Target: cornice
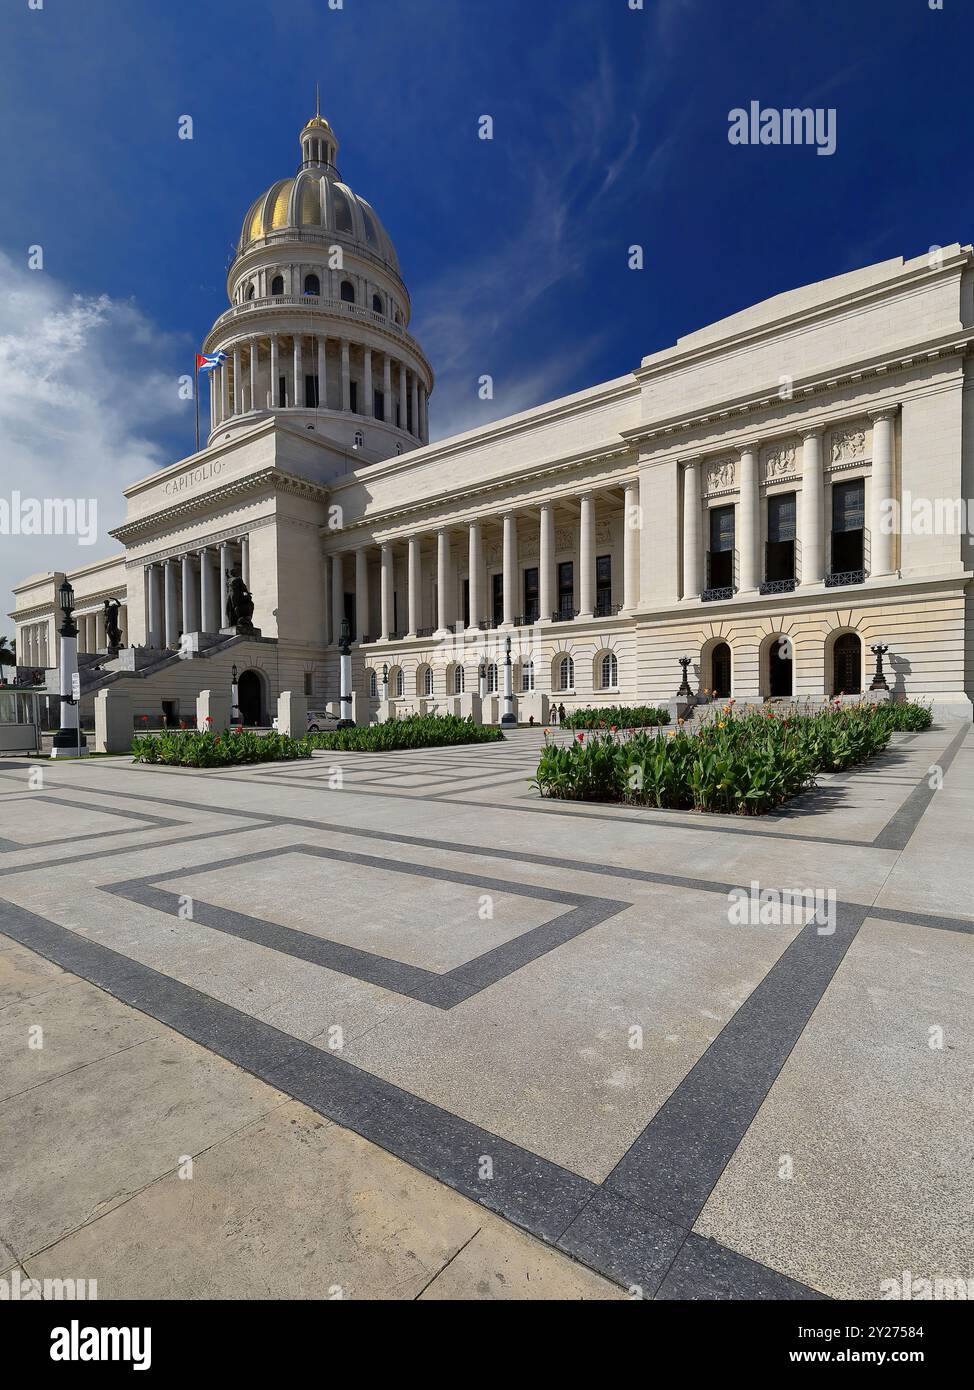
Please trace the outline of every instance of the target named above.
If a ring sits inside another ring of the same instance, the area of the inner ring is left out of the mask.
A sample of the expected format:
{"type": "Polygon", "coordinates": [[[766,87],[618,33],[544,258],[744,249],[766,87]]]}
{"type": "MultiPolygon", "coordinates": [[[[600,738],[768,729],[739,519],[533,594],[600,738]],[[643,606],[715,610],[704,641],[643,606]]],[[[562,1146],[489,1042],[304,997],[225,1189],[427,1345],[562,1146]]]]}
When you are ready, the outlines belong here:
{"type": "Polygon", "coordinates": [[[161,510],[155,510],[143,517],[124,523],[109,532],[113,537],[126,544],[138,536],[157,530],[164,525],[211,509],[214,504],[266,490],[303,496],[311,500],[326,502],[330,493],[326,487],[295,475],[286,473],[274,466],[267,466],[259,471],[229,482],[161,510]]]}
{"type": "MultiPolygon", "coordinates": [[[[715,407],[711,406],[689,415],[665,418],[618,431],[622,437],[634,443],[650,442],[681,434],[708,424],[717,424],[733,421],[744,427],[748,417],[787,405],[800,406],[846,385],[855,385],[874,379],[881,382],[921,364],[969,354],[974,350],[974,329],[932,340],[909,351],[897,350],[881,357],[856,361],[826,375],[794,379],[791,397],[783,398],[777,393],[769,394],[767,390],[725,400],[715,407]]],[[[774,435],[788,432],[775,428],[774,435]]]]}

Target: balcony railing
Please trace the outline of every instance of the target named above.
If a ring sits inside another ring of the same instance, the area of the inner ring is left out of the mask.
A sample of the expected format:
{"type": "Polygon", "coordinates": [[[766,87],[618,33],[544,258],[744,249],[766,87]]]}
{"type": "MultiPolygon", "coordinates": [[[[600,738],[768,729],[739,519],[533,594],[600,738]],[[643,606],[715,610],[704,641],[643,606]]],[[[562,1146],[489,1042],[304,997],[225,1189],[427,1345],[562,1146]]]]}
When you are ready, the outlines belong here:
{"type": "Polygon", "coordinates": [[[519,627],[534,625],[538,620],[538,613],[524,614],[515,616],[514,621],[514,626],[519,627]]]}
{"type": "Polygon", "coordinates": [[[701,595],[702,602],[711,602],[727,600],[732,598],[735,592],[734,586],[721,586],[705,589],[701,595]]]}
{"type": "Polygon", "coordinates": [[[759,586],[759,591],[762,595],[769,594],[786,593],[794,591],[798,584],[797,578],[787,578],[763,581],[759,586]]]}
{"type": "Polygon", "coordinates": [[[436,629],[433,627],[421,627],[423,628],[418,628],[416,634],[417,638],[427,638],[432,637],[436,629]]]}
{"type": "Polygon", "coordinates": [[[495,629],[500,625],[493,619],[485,618],[480,620],[477,625],[479,630],[486,631],[495,629]]]}
{"type": "Polygon", "coordinates": [[[621,611],[623,605],[616,603],[615,605],[608,600],[597,601],[595,609],[595,617],[603,617],[614,616],[621,611]]]}
{"type": "Polygon", "coordinates": [[[565,622],[574,620],[578,615],[578,610],[568,607],[556,609],[552,614],[551,618],[552,622],[565,622]]]}
{"type": "MultiPolygon", "coordinates": [[[[403,344],[412,349],[420,361],[425,361],[424,354],[415,339],[403,327],[387,317],[363,306],[346,301],[320,296],[284,294],[272,296],[264,296],[233,306],[220,315],[214,323],[206,340],[209,345],[223,327],[271,309],[296,307],[309,308],[320,313],[354,319],[380,327],[402,340],[403,344]]],[[[309,325],[308,334],[313,333],[313,327],[309,325]]]]}
{"type": "Polygon", "coordinates": [[[844,587],[850,585],[861,584],[865,582],[866,574],[865,568],[831,573],[826,575],[824,583],[826,588],[844,587]]]}

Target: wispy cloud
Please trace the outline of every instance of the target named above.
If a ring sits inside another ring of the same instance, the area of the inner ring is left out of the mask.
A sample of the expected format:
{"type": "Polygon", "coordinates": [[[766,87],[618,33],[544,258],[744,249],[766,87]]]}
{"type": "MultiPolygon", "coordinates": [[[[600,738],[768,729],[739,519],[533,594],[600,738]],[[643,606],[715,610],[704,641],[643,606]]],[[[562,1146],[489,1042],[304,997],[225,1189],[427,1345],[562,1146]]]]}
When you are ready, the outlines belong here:
{"type": "Polygon", "coordinates": [[[13,583],[33,573],[88,563],[119,548],[106,533],[123,518],[122,487],[170,461],[153,437],[186,416],[187,404],[179,398],[177,373],[168,366],[184,343],[158,331],[131,302],[73,294],[49,274],[20,267],[0,252],[0,401],[1,493],[9,500],[14,491],[31,498],[93,498],[98,502],[98,542],[83,546],[72,536],[0,536],[0,592],[7,594],[13,583]]]}

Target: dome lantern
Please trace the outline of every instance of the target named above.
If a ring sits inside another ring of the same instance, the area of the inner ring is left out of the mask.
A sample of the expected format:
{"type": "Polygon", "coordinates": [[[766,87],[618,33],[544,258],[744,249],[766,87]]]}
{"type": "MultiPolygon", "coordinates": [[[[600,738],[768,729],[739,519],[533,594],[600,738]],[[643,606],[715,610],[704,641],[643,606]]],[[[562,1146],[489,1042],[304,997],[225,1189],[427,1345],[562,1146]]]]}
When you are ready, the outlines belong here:
{"type": "Polygon", "coordinates": [[[336,172],[338,141],[328,121],[321,116],[319,90],[316,83],[316,108],[314,116],[310,119],[300,133],[300,141],[302,153],[302,168],[324,166],[336,172]]]}

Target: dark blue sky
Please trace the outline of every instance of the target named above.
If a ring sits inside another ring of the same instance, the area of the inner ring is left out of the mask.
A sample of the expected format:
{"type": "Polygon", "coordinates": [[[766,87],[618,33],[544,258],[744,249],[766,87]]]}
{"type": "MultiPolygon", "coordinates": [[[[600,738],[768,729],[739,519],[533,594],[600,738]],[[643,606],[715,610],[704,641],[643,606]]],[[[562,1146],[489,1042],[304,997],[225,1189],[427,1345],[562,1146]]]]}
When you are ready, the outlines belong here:
{"type": "MultiPolygon", "coordinates": [[[[320,0],[50,0],[34,12],[25,0],[4,0],[0,22],[3,217],[0,249],[22,266],[28,244],[43,244],[46,271],[67,292],[133,302],[145,322],[147,360],[178,373],[226,302],[223,274],[245,210],[260,191],[298,167],[297,132],[313,108],[314,83],[342,144],[339,162],[346,181],[373,203],[394,239],[414,304],[413,327],[441,380],[430,406],[433,434],[443,434],[617,376],[677,336],[779,291],[877,260],[974,237],[970,76],[974,4],[945,0],[942,12],[919,0],[650,0],[639,13],[625,0],[346,0],[340,12],[320,0]],[[727,143],[728,112],[757,98],[765,106],[836,107],[837,152],[822,158],[811,148],[738,148],[727,143]],[[497,399],[488,407],[475,398],[480,373],[494,374],[497,399]],[[635,241],[645,246],[646,270],[629,271],[625,252],[635,241]],[[496,120],[493,143],[477,140],[477,119],[486,112],[496,120]],[[194,141],[176,139],[181,114],[194,117],[194,141]]],[[[147,430],[170,457],[192,447],[190,406],[147,430]]]]}

